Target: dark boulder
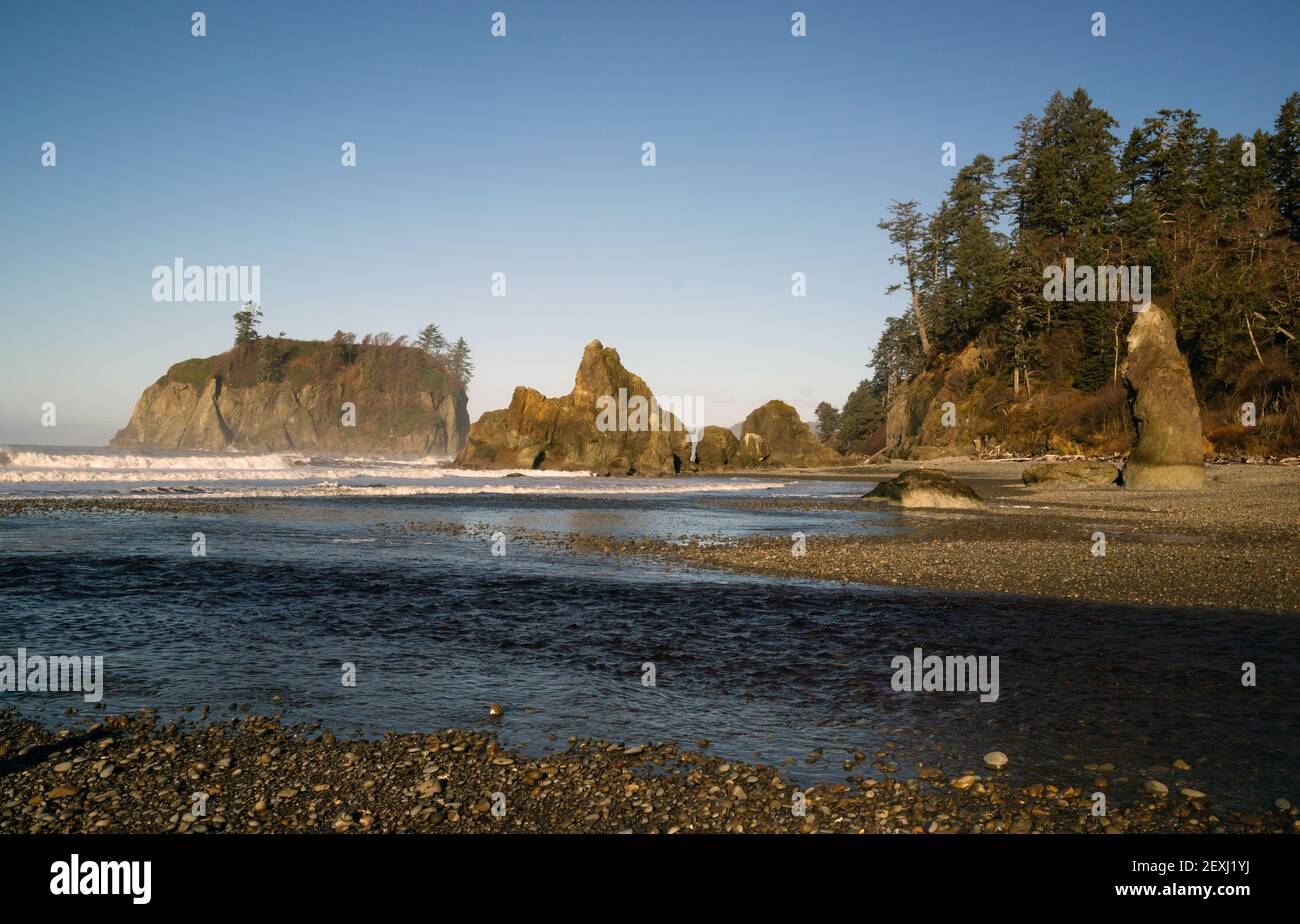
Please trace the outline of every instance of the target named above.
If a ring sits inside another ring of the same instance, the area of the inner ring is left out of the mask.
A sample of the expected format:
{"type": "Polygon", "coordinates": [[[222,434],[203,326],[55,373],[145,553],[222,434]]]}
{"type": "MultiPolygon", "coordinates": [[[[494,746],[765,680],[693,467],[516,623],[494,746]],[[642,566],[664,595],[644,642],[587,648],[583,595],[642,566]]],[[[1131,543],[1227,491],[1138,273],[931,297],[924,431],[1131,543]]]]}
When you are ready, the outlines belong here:
{"type": "Polygon", "coordinates": [[[862,496],[864,500],[888,503],[909,508],[941,508],[972,509],[985,507],[985,503],[972,487],[954,478],[946,472],[936,469],[914,469],[903,472],[895,478],[878,484],[867,494],[862,496]]]}

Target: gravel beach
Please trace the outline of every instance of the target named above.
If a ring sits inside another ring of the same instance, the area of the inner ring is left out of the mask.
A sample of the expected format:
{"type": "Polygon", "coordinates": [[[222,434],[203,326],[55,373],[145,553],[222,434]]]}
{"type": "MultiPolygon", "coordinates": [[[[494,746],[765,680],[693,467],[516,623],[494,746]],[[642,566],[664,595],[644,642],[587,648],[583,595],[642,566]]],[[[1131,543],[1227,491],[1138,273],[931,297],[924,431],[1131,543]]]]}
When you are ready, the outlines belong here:
{"type": "MultiPolygon", "coordinates": [[[[806,555],[795,556],[786,536],[678,543],[663,541],[588,543],[602,551],[655,556],[694,568],[944,590],[1017,594],[1180,607],[1193,606],[1294,613],[1300,609],[1300,466],[1218,465],[1209,467],[1205,492],[1128,492],[1116,487],[1061,488],[1023,485],[1020,477],[1026,463],[940,459],[923,466],[942,469],[973,486],[989,505],[974,511],[901,509],[854,501],[836,502],[777,499],[739,503],[789,509],[808,507],[842,509],[847,516],[885,509],[894,511],[906,530],[887,536],[806,536],[806,555]],[[1105,556],[1094,554],[1098,532],[1105,536],[1105,556]]],[[[841,480],[884,480],[923,463],[894,463],[829,473],[764,473],[841,480]]]]}
{"type": "Polygon", "coordinates": [[[1212,796],[1178,783],[1187,765],[1175,758],[1163,779],[1147,778],[1135,798],[1112,798],[1105,815],[1092,815],[1093,792],[1102,792],[1124,768],[1082,766],[1077,779],[1021,786],[1002,781],[993,766],[1015,756],[989,754],[985,766],[953,769],[919,766],[915,779],[895,780],[888,771],[887,752],[846,756],[846,782],[797,790],[771,766],[725,761],[707,754],[707,741],[688,751],[672,743],[648,744],[571,740],[564,751],[530,758],[501,746],[491,733],[449,730],[433,734],[392,734],[376,740],[341,740],[306,729],[285,729],[273,718],[249,717],[224,723],[161,723],[153,715],[111,716],[77,730],[50,731],[11,712],[0,715],[0,833],[424,832],[431,833],[982,833],[1087,832],[1300,833],[1300,810],[1282,802],[1252,813],[1216,807],[1212,796]]]}

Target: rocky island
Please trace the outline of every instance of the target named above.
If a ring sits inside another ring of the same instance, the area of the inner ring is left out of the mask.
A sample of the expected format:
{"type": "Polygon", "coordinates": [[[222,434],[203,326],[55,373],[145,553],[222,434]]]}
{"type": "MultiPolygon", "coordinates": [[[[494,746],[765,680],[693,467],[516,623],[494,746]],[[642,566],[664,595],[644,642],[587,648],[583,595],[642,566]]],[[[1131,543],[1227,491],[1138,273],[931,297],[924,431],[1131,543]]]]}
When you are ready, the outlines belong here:
{"type": "Polygon", "coordinates": [[[406,456],[452,455],[463,447],[469,427],[465,386],[442,359],[414,346],[349,342],[344,338],[329,342],[262,337],[218,355],[178,362],[143,392],[127,425],[110,441],[113,448],[134,449],[267,452],[286,451],[386,454],[406,456]]]}
{"type": "Polygon", "coordinates": [[[671,475],[686,472],[719,472],[771,467],[834,466],[848,464],[844,458],[818,441],[793,407],[780,401],[768,402],[748,415],[739,438],[724,427],[704,426],[694,446],[685,423],[657,401],[647,382],[623,367],[618,352],[595,339],[585,347],[571,394],[553,399],[525,386],[516,387],[509,408],[487,412],[471,426],[465,448],[455,460],[459,467],[489,469],[512,468],[567,471],[589,471],[602,475],[671,475]],[[652,410],[645,421],[609,428],[601,427],[602,403],[622,394],[626,404],[640,398],[652,410]]]}

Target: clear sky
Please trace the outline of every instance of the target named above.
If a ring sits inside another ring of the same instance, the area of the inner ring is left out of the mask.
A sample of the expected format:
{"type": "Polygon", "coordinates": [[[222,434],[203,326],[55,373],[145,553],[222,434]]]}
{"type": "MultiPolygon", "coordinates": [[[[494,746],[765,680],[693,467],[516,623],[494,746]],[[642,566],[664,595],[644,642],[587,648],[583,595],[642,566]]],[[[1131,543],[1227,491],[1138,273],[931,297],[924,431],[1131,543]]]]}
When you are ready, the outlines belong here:
{"type": "Polygon", "coordinates": [[[470,415],[506,405],[516,383],[567,394],[584,344],[598,337],[661,394],[703,395],[708,422],[729,425],[776,396],[808,415],[820,399],[838,405],[860,378],[884,316],[904,310],[903,296],[882,294],[895,275],[878,221],[892,198],[916,198],[931,209],[956,171],[940,164],[940,145],[955,142],[958,162],[1008,153],[1015,123],[1057,91],[1082,85],[1128,129],[1160,107],[1191,107],[1225,134],[1271,126],[1283,98],[1300,87],[1300,2],[875,2],[812,0],[724,2],[512,0],[441,2],[79,2],[3,0],[0,16],[0,443],[102,444],[126,421],[137,395],[173,362],[229,348],[235,304],[152,301],[152,267],[173,262],[260,265],[265,331],[321,339],[340,329],[413,333],[430,320],[471,344],[478,369],[470,390],[470,415]],[[40,427],[41,403],[56,402],[58,427],[40,427]],[[807,12],[807,37],[790,36],[792,11],[807,12]],[[191,12],[206,11],[207,37],[191,36],[191,12]],[[491,273],[506,272],[507,297],[490,295],[491,273]],[[1093,11],[1107,13],[1107,37],[1091,36],[1093,11]],[[341,166],[340,145],[356,143],[358,166],[341,166]],[[807,274],[807,297],[789,294],[794,271],[807,274]],[[57,143],[57,167],[41,166],[41,145],[57,143]],[[506,13],[507,37],[492,38],[490,16],[506,13]],[[657,166],[640,165],[644,141],[656,143],[657,166]]]}

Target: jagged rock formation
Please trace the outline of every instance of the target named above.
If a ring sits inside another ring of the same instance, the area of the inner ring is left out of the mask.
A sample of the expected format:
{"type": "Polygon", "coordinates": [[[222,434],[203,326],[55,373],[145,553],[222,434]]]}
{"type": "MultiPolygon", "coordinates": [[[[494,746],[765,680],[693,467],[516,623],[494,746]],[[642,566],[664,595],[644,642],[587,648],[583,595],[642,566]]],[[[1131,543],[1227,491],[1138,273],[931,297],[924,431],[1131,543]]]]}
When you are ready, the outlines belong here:
{"type": "Polygon", "coordinates": [[[778,400],[768,402],[751,412],[743,423],[737,467],[752,467],[758,465],[798,467],[820,467],[849,464],[845,458],[818,440],[792,406],[778,400]]]}
{"type": "Polygon", "coordinates": [[[903,472],[895,478],[878,484],[861,499],[871,501],[888,503],[910,508],[976,509],[986,505],[973,488],[939,469],[914,469],[903,472]]]}
{"type": "Polygon", "coordinates": [[[666,410],[656,409],[640,418],[636,414],[638,396],[648,404],[654,395],[644,381],[623,367],[617,352],[595,340],[585,347],[572,392],[561,398],[548,398],[530,387],[516,387],[509,408],[484,413],[470,428],[466,445],[455,461],[457,465],[474,468],[514,468],[571,471],[589,471],[604,475],[648,474],[660,475],[677,473],[691,456],[688,435],[680,421],[666,410]],[[627,414],[617,414],[613,429],[597,427],[602,414],[608,412],[608,404],[597,405],[602,398],[627,408],[627,414]],[[624,390],[626,401],[620,401],[620,389],[624,390]]]}
{"type": "Polygon", "coordinates": [[[1073,460],[1065,462],[1035,464],[1027,467],[1022,474],[1022,481],[1026,485],[1063,486],[1067,487],[1086,486],[1103,486],[1114,485],[1119,480],[1120,468],[1108,462],[1085,460],[1073,460]]]}
{"type": "Polygon", "coordinates": [[[1122,371],[1137,435],[1136,445],[1123,470],[1123,483],[1127,490],[1178,490],[1199,489],[1205,487],[1204,440],[1199,407],[1186,360],[1178,349],[1173,325],[1163,310],[1149,302],[1135,318],[1127,339],[1128,353],[1122,371]]]}
{"type": "Polygon", "coordinates": [[[693,453],[689,435],[679,418],[653,403],[653,393],[644,381],[623,367],[616,349],[606,348],[597,339],[586,346],[570,395],[552,399],[524,386],[516,388],[509,408],[484,413],[470,428],[467,443],[455,462],[464,467],[588,471],[603,475],[701,473],[739,470],[767,466],[822,466],[847,464],[842,456],[819,442],[791,406],[774,400],[753,411],[743,424],[740,438],[725,427],[704,426],[693,453]],[[649,412],[638,420],[635,405],[639,397],[649,412]],[[611,402],[618,413],[609,415],[611,402]]]}
{"type": "Polygon", "coordinates": [[[111,440],[111,447],[168,450],[329,452],[407,456],[452,455],[463,446],[469,427],[466,392],[440,361],[415,348],[402,346],[347,345],[269,338],[215,356],[178,363],[143,392],[127,425],[111,440]],[[345,416],[345,402],[356,407],[350,427],[345,416]]]}

